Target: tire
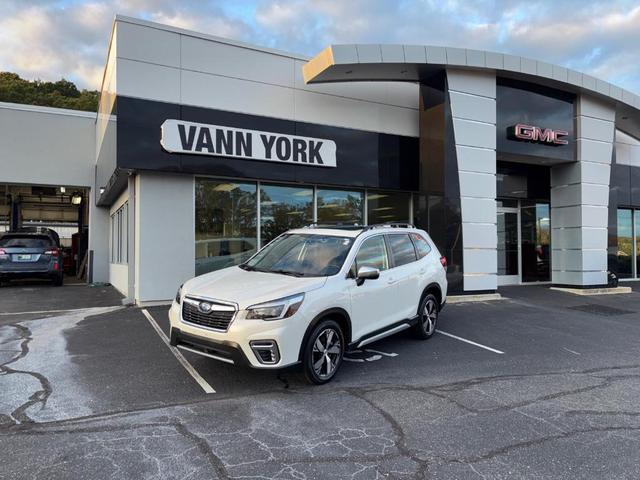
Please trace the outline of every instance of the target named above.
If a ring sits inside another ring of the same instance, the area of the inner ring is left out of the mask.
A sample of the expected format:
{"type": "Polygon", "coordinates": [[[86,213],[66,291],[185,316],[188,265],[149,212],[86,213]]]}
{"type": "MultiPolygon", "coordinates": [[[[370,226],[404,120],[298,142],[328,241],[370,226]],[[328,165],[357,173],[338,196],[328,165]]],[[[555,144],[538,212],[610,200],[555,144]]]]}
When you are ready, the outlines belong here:
{"type": "Polygon", "coordinates": [[[61,286],[63,285],[64,277],[63,275],[58,275],[54,277],[53,278],[53,285],[56,286],[61,286]]]}
{"type": "Polygon", "coordinates": [[[306,343],[303,355],[303,368],[306,379],[311,383],[318,385],[329,382],[335,375],[341,364],[345,349],[345,342],[344,335],[338,323],[333,320],[328,319],[320,322],[313,330],[306,343]]]}
{"type": "Polygon", "coordinates": [[[425,340],[431,338],[436,331],[439,312],[439,308],[437,299],[433,294],[429,293],[424,296],[419,305],[418,314],[419,318],[417,323],[414,328],[414,333],[417,338],[425,340]]]}

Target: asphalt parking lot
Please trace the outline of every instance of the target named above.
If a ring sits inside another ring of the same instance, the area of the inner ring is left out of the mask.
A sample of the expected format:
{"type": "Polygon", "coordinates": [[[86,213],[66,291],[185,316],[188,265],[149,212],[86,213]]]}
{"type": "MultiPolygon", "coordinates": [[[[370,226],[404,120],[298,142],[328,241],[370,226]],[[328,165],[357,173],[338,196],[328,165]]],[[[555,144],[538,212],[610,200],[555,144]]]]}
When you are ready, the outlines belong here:
{"type": "Polygon", "coordinates": [[[543,286],[502,288],[503,301],[448,305],[441,315],[438,335],[423,343],[403,333],[374,344],[347,359],[333,383],[319,387],[308,386],[296,370],[278,374],[228,366],[184,352],[184,357],[197,376],[190,374],[163,341],[161,332],[168,333],[167,306],[143,309],[121,306],[120,297],[111,287],[16,285],[0,290],[0,478],[190,478],[357,478],[640,478],[640,289],[636,284],[632,294],[585,297],[551,290],[543,286]]]}

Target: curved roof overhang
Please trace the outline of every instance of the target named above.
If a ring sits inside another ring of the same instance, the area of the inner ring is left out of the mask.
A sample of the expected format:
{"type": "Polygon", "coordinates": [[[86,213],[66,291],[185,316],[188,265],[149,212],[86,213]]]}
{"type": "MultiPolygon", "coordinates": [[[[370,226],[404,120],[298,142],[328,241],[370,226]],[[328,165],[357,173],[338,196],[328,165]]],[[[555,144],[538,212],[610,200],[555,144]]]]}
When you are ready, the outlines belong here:
{"type": "Polygon", "coordinates": [[[410,45],[360,44],[331,45],[303,65],[303,76],[306,83],[311,84],[357,81],[389,81],[420,82],[448,68],[495,72],[499,76],[527,81],[578,94],[586,93],[614,104],[616,108],[616,127],[640,139],[640,96],[602,80],[574,70],[524,57],[485,51],[446,47],[410,45]]]}

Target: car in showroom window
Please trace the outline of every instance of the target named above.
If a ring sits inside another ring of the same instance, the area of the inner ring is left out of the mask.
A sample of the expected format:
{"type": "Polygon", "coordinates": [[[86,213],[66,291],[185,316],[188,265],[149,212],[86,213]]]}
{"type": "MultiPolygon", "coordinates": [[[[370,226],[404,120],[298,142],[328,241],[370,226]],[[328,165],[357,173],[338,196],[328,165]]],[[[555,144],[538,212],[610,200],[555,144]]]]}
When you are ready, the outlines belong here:
{"type": "Polygon", "coordinates": [[[291,230],[279,236],[243,263],[193,278],[180,287],[169,311],[172,345],[225,363],[246,365],[260,369],[277,369],[300,364],[309,382],[320,384],[330,381],[336,374],[346,353],[405,329],[412,329],[417,338],[428,339],[434,334],[439,313],[446,301],[447,285],[444,259],[426,232],[407,225],[377,225],[365,227],[310,227],[291,230]]]}

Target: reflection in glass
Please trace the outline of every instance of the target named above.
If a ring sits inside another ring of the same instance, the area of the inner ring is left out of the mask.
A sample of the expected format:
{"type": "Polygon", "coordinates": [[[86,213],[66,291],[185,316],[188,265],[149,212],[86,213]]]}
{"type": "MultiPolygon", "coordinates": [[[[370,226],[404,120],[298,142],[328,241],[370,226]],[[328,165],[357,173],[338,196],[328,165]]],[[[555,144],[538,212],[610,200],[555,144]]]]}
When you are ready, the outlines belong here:
{"type": "Polygon", "coordinates": [[[363,192],[335,190],[329,190],[317,189],[317,223],[321,225],[335,225],[342,224],[344,225],[363,224],[363,192]]]}
{"type": "Polygon", "coordinates": [[[409,222],[409,215],[410,217],[409,206],[410,194],[404,193],[394,193],[368,192],[367,197],[367,208],[368,224],[371,225],[383,223],[405,223],[409,222]]]}
{"type": "Polygon", "coordinates": [[[636,238],[635,236],[636,254],[636,277],[640,277],[640,210],[634,210],[635,226],[635,230],[636,238]]]}
{"type": "Polygon", "coordinates": [[[195,196],[195,236],[196,246],[195,273],[198,275],[241,263],[255,253],[257,245],[256,230],[257,215],[256,194],[256,184],[202,179],[198,179],[196,183],[195,196]]]}
{"type": "Polygon", "coordinates": [[[619,278],[631,278],[633,274],[632,268],[633,252],[633,244],[632,211],[625,209],[618,209],[617,214],[618,247],[617,254],[617,263],[618,269],[617,273],[619,278]]]}
{"type": "Polygon", "coordinates": [[[518,219],[517,213],[505,212],[497,212],[497,225],[498,245],[497,249],[498,261],[498,275],[518,275],[518,219]]]}
{"type": "Polygon", "coordinates": [[[521,230],[522,252],[522,282],[545,281],[550,281],[550,209],[548,204],[542,203],[528,206],[523,205],[521,208],[521,230]]]}
{"type": "Polygon", "coordinates": [[[313,189],[281,186],[260,185],[261,244],[265,245],[282,233],[293,228],[298,228],[313,223],[313,189]]]}

